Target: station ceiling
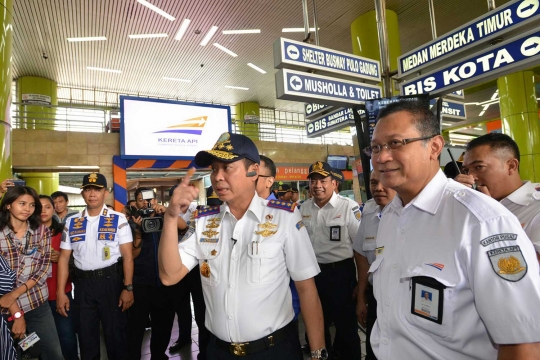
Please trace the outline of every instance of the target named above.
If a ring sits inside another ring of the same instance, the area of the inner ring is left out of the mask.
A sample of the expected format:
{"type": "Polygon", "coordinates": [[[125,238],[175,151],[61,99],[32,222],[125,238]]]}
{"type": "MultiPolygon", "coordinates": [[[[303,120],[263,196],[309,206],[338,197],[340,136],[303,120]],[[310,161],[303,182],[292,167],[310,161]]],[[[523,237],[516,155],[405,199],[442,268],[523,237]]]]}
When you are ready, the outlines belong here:
{"type": "MultiPolygon", "coordinates": [[[[176,20],[171,20],[151,10],[136,0],[16,0],[14,6],[13,77],[28,76],[40,76],[55,80],[59,85],[156,96],[230,105],[252,100],[264,107],[303,112],[302,103],[277,100],[275,96],[272,44],[280,36],[302,41],[304,33],[283,33],[282,28],[301,28],[303,24],[301,0],[149,0],[176,20]],[[259,34],[226,35],[223,30],[261,29],[259,34]],[[185,18],[192,20],[181,40],[174,40],[185,18]],[[70,42],[68,38],[91,37],[104,36],[105,41],[70,42]],[[199,44],[214,25],[218,30],[205,47],[199,44]],[[130,38],[129,35],[166,34],[161,38],[130,38]],[[238,55],[234,57],[216,47],[215,42],[238,55]],[[266,71],[263,75],[246,64],[251,63],[266,71]],[[119,72],[92,71],[89,67],[111,69],[119,72]],[[250,90],[229,89],[224,86],[242,87],[250,90]],[[167,78],[189,80],[184,82],[167,78]]],[[[320,45],[346,52],[351,52],[350,23],[359,16],[374,9],[374,0],[316,0],[320,34],[320,45]]],[[[401,48],[404,53],[432,40],[427,0],[386,0],[386,6],[398,14],[401,48]]],[[[437,32],[441,35],[487,12],[487,2],[483,0],[434,0],[437,32]]],[[[466,103],[480,103],[492,99],[497,85],[493,82],[475,90],[466,92],[466,103]]],[[[482,106],[468,105],[469,122],[478,119],[482,106]]],[[[483,114],[485,118],[498,113],[498,104],[494,104],[483,114]]],[[[312,1],[308,0],[310,12],[310,25],[313,26],[312,1]]],[[[508,0],[496,0],[496,6],[502,6],[508,0]]]]}

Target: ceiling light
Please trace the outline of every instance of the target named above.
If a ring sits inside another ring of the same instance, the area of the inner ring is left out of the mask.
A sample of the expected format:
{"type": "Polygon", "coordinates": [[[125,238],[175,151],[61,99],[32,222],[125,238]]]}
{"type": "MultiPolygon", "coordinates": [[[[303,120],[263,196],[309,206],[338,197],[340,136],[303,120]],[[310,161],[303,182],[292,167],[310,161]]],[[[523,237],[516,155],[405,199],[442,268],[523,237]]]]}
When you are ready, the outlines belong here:
{"type": "Polygon", "coordinates": [[[238,34],[254,34],[261,33],[261,30],[259,29],[245,29],[243,30],[224,30],[222,33],[225,35],[238,34]]]}
{"type": "Polygon", "coordinates": [[[473,129],[476,130],[481,131],[484,129],[481,127],[474,127],[473,129]]]}
{"type": "Polygon", "coordinates": [[[485,111],[486,110],[482,110],[479,114],[478,116],[480,117],[484,115],[485,111]]]}
{"type": "Polygon", "coordinates": [[[190,23],[190,19],[184,19],[175,37],[175,40],[181,40],[187,29],[190,23]]]}
{"type": "Polygon", "coordinates": [[[168,34],[164,33],[160,33],[156,34],[132,34],[127,36],[132,39],[151,38],[163,38],[168,37],[168,34]]]}
{"type": "Polygon", "coordinates": [[[442,122],[441,125],[446,126],[452,126],[453,124],[445,122],[442,122]]]}
{"type": "Polygon", "coordinates": [[[226,85],[225,88],[232,89],[240,90],[244,90],[246,91],[250,89],[245,87],[230,86],[226,85]]]}
{"type": "Polygon", "coordinates": [[[234,57],[237,57],[238,55],[230,50],[221,45],[217,43],[214,43],[213,45],[221,50],[234,57]]]}
{"type": "Polygon", "coordinates": [[[89,70],[100,71],[116,73],[121,73],[121,71],[119,70],[110,69],[97,67],[92,67],[88,66],[87,69],[89,70]]]}
{"type": "Polygon", "coordinates": [[[214,35],[218,29],[218,27],[216,26],[212,26],[210,30],[208,32],[203,39],[200,44],[202,46],[206,46],[214,35]]]}
{"type": "Polygon", "coordinates": [[[263,74],[267,74],[265,73],[267,72],[257,66],[251,63],[246,64],[255,70],[263,74]]]}
{"type": "Polygon", "coordinates": [[[162,79],[166,80],[182,82],[186,82],[187,83],[192,82],[191,80],[185,79],[176,78],[168,77],[162,77],[162,79]]]}
{"type": "Polygon", "coordinates": [[[147,7],[151,10],[163,16],[169,20],[172,21],[176,20],[174,19],[176,18],[160,9],[154,5],[145,0],[137,0],[140,4],[147,7]]]}
{"type": "MultiPolygon", "coordinates": [[[[283,28],[282,31],[284,33],[293,33],[298,32],[300,33],[305,31],[305,28],[283,28]]],[[[315,28],[311,28],[308,30],[312,31],[315,31],[315,28]]]]}
{"type": "Polygon", "coordinates": [[[71,42],[75,42],[94,41],[105,41],[108,39],[104,36],[99,36],[95,37],[83,37],[67,38],[67,41],[71,42]]]}

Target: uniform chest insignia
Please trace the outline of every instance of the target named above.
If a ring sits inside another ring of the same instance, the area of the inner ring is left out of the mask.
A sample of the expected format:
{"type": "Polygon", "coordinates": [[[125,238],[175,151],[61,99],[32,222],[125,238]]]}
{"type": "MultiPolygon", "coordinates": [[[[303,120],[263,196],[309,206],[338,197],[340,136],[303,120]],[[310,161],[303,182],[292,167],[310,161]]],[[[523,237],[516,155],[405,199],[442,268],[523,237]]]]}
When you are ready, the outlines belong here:
{"type": "Polygon", "coordinates": [[[200,267],[200,271],[202,276],[208,278],[210,277],[211,272],[210,267],[207,261],[205,261],[200,267]]]}
{"type": "Polygon", "coordinates": [[[296,206],[296,203],[283,201],[277,200],[270,200],[267,205],[268,207],[280,209],[285,210],[293,213],[296,206]]]}
{"type": "Polygon", "coordinates": [[[271,221],[273,219],[273,215],[271,214],[267,214],[265,217],[265,218],[267,221],[271,221]]]}
{"type": "Polygon", "coordinates": [[[201,208],[203,209],[196,210],[195,215],[194,217],[197,219],[212,215],[215,215],[220,213],[220,206],[207,206],[205,207],[201,208]]]}
{"type": "Polygon", "coordinates": [[[202,234],[207,237],[209,238],[213,238],[220,233],[211,229],[205,231],[204,231],[203,230],[202,234]]]}
{"type": "Polygon", "coordinates": [[[256,235],[260,235],[264,237],[268,237],[274,235],[277,231],[278,226],[277,224],[273,224],[268,221],[264,222],[266,223],[259,224],[257,225],[260,230],[255,232],[256,235]]]}
{"type": "Polygon", "coordinates": [[[207,220],[206,228],[211,229],[219,228],[221,219],[219,218],[212,218],[207,220]]]}
{"type": "Polygon", "coordinates": [[[217,249],[216,251],[215,249],[211,251],[211,255],[213,256],[216,256],[217,254],[217,249]]]}
{"type": "Polygon", "coordinates": [[[527,272],[527,264],[519,246],[509,246],[488,251],[487,254],[491,262],[493,269],[498,276],[508,281],[516,282],[522,279],[527,272]]]}

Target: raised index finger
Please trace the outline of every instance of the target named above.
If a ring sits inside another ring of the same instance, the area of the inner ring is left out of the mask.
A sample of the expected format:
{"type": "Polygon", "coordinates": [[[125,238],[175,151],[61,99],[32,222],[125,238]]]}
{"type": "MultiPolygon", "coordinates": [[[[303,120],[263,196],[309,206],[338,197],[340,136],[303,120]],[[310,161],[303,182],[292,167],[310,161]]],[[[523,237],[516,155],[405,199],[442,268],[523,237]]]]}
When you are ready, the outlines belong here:
{"type": "Polygon", "coordinates": [[[190,182],[192,176],[193,176],[195,172],[195,168],[193,167],[189,169],[186,175],[182,180],[181,185],[188,187],[190,182]]]}

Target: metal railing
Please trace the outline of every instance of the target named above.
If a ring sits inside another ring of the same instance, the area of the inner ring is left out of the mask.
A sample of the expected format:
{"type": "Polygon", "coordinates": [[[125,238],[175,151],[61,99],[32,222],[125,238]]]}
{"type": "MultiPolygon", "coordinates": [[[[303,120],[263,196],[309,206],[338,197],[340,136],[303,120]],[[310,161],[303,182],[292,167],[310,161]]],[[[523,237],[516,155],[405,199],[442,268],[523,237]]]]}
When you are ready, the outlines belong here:
{"type": "Polygon", "coordinates": [[[34,104],[13,103],[11,110],[12,126],[16,129],[57,130],[56,131],[100,132],[105,132],[109,116],[107,110],[96,109],[84,107],[74,107],[34,104]]]}

